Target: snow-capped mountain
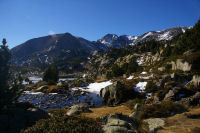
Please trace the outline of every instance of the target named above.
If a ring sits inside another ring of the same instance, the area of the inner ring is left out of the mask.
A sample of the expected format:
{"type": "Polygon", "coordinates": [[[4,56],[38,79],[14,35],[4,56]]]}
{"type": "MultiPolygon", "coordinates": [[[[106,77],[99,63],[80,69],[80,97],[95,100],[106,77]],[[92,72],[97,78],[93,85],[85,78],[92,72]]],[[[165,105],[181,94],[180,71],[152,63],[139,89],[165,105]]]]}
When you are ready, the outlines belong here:
{"type": "Polygon", "coordinates": [[[32,39],[22,44],[17,46],[11,50],[13,57],[12,62],[17,65],[36,66],[43,66],[51,64],[58,64],[61,69],[72,68],[74,67],[79,69],[80,65],[87,60],[88,56],[94,51],[105,51],[111,48],[117,48],[122,47],[128,45],[133,45],[154,39],[160,41],[170,40],[175,36],[181,33],[185,32],[185,30],[189,28],[186,27],[177,27],[161,31],[151,31],[144,34],[140,36],[134,36],[126,35],[118,36],[114,34],[107,34],[102,38],[96,41],[89,41],[83,38],[74,36],[68,33],[63,34],[59,34],[32,39]]]}
{"type": "Polygon", "coordinates": [[[125,45],[134,45],[138,43],[142,43],[143,42],[152,40],[163,41],[170,40],[175,36],[181,33],[186,32],[184,31],[188,29],[188,27],[174,27],[176,28],[172,28],[161,31],[151,31],[139,36],[134,36],[126,35],[118,36],[114,34],[108,34],[106,35],[102,38],[97,41],[101,43],[102,43],[111,48],[115,47],[116,48],[121,47],[125,45]]]}

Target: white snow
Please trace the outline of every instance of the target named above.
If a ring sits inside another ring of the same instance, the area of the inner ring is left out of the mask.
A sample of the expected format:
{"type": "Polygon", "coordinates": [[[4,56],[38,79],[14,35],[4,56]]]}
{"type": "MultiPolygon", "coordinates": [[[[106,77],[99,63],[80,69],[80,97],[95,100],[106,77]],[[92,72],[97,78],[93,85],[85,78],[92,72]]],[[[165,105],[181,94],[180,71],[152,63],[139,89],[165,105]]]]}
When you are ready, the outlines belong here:
{"type": "Polygon", "coordinates": [[[138,56],[136,63],[137,61],[138,65],[142,65],[144,62],[144,55],[143,55],[139,57],[138,56]]]}
{"type": "Polygon", "coordinates": [[[136,86],[135,88],[134,86],[134,90],[137,92],[140,92],[141,93],[142,91],[143,93],[146,87],[147,83],[148,82],[139,82],[136,86]]]}
{"type": "Polygon", "coordinates": [[[137,39],[139,37],[137,36],[128,36],[128,35],[125,37],[129,38],[127,39],[132,41],[137,39]]]}
{"type": "Polygon", "coordinates": [[[97,83],[99,82],[91,83],[86,87],[84,88],[79,87],[71,88],[72,91],[76,90],[80,90],[90,92],[91,93],[100,94],[100,90],[108,86],[113,84],[109,79],[109,81],[101,82],[97,83]],[[85,89],[86,88],[88,89],[85,89]]]}
{"type": "Polygon", "coordinates": [[[59,81],[64,81],[68,80],[68,78],[59,78],[59,81]]]}
{"type": "Polygon", "coordinates": [[[46,57],[45,63],[48,63],[48,57],[46,57]]]}
{"type": "Polygon", "coordinates": [[[169,40],[173,37],[169,35],[171,33],[169,31],[165,33],[160,35],[158,40],[169,40]]]}
{"type": "Polygon", "coordinates": [[[97,82],[89,84],[90,85],[86,87],[88,88],[87,91],[89,92],[99,94],[101,89],[113,84],[111,81],[105,81],[107,82],[103,82],[97,83],[97,82]]]}
{"type": "Polygon", "coordinates": [[[182,32],[185,33],[185,31],[182,27],[182,32]]]}
{"type": "Polygon", "coordinates": [[[28,85],[30,83],[23,80],[22,84],[24,85],[28,85]]]}
{"type": "Polygon", "coordinates": [[[28,91],[24,91],[25,94],[31,94],[34,95],[43,94],[45,93],[39,92],[34,92],[28,91]]]}
{"type": "Polygon", "coordinates": [[[131,43],[128,45],[130,45],[134,46],[135,44],[136,43],[131,43]]]}
{"type": "MultiPolygon", "coordinates": [[[[45,94],[42,92],[36,92],[28,91],[24,91],[24,94],[29,94],[34,95],[45,94]]],[[[52,95],[58,94],[59,93],[48,93],[52,95]]]]}
{"type": "Polygon", "coordinates": [[[153,33],[151,32],[149,32],[143,36],[143,39],[151,35],[153,35],[153,33]]]}
{"type": "Polygon", "coordinates": [[[33,77],[28,77],[28,79],[34,83],[37,83],[43,79],[39,77],[31,76],[33,77]]]}
{"type": "Polygon", "coordinates": [[[150,52],[145,53],[149,56],[150,54],[151,56],[151,52],[150,52]]]}
{"type": "Polygon", "coordinates": [[[147,72],[143,72],[140,74],[144,74],[142,75],[147,74],[147,72]]]}
{"type": "Polygon", "coordinates": [[[146,99],[151,98],[152,94],[153,93],[146,93],[146,98],[148,98],[146,99]]]}
{"type": "Polygon", "coordinates": [[[127,78],[128,80],[133,79],[133,76],[130,76],[127,78]]]}
{"type": "Polygon", "coordinates": [[[153,74],[152,74],[148,76],[139,76],[140,79],[149,79],[153,77],[153,74]]]}
{"type": "MultiPolygon", "coordinates": [[[[96,108],[97,107],[100,107],[102,104],[102,98],[99,96],[100,92],[101,89],[106,87],[112,84],[112,82],[110,81],[105,81],[107,82],[103,82],[97,83],[97,82],[89,84],[86,88],[77,87],[75,88],[71,88],[72,91],[79,90],[85,91],[90,93],[86,94],[88,95],[85,95],[87,99],[91,102],[95,103],[96,108]],[[89,89],[86,89],[87,88],[89,89]]],[[[82,101],[81,99],[80,101],[82,101]]]]}
{"type": "Polygon", "coordinates": [[[135,36],[134,38],[135,40],[138,39],[138,36],[135,36]]]}
{"type": "Polygon", "coordinates": [[[193,27],[194,26],[189,26],[188,29],[192,29],[193,27]]]}

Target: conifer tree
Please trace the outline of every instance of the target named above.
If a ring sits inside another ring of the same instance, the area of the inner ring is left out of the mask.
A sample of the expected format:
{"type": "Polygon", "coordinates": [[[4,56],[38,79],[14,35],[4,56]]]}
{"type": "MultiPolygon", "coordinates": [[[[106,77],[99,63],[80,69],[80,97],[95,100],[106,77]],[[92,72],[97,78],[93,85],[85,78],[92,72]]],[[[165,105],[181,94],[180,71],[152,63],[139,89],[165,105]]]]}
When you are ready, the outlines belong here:
{"type": "Polygon", "coordinates": [[[55,66],[49,66],[45,71],[43,77],[43,81],[49,82],[47,83],[49,84],[55,84],[58,80],[58,71],[55,66]]]}
{"type": "Polygon", "coordinates": [[[18,90],[22,89],[21,83],[20,85],[18,81],[16,78],[13,82],[11,79],[9,84],[8,85],[8,80],[10,79],[9,75],[10,61],[11,55],[7,45],[6,44],[6,39],[3,39],[2,44],[1,46],[0,44],[0,110],[1,110],[6,106],[10,105],[14,102],[16,101],[20,94],[20,91],[18,90]]]}

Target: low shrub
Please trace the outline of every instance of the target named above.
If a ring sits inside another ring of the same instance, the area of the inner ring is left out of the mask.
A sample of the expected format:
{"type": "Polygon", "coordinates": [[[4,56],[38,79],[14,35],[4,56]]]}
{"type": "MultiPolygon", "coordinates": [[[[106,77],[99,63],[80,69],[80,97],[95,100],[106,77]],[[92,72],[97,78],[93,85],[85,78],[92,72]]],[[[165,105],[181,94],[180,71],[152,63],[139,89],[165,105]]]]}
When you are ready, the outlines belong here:
{"type": "Polygon", "coordinates": [[[188,110],[187,109],[184,105],[181,104],[168,101],[163,101],[163,102],[156,104],[149,105],[145,105],[141,108],[140,117],[143,118],[158,117],[166,117],[177,114],[178,113],[182,113],[188,110]]]}
{"type": "Polygon", "coordinates": [[[156,87],[155,82],[154,84],[152,80],[150,80],[149,82],[148,80],[145,91],[148,93],[154,92],[158,90],[157,85],[156,87]]]}
{"type": "Polygon", "coordinates": [[[133,100],[138,97],[138,98],[142,98],[142,94],[141,96],[138,92],[135,92],[133,88],[135,85],[135,83],[134,82],[126,81],[122,81],[120,82],[121,84],[119,91],[119,98],[123,100],[120,102],[125,102],[132,99],[133,100]]]}
{"type": "Polygon", "coordinates": [[[102,133],[101,127],[99,123],[93,119],[77,116],[67,116],[65,115],[65,111],[59,110],[61,111],[54,111],[51,118],[45,119],[44,119],[37,121],[35,125],[26,129],[21,131],[21,133],[102,133]]]}
{"type": "Polygon", "coordinates": [[[133,110],[135,105],[138,103],[142,105],[144,103],[144,99],[140,98],[135,98],[134,100],[130,100],[124,103],[124,105],[131,109],[132,110],[133,110]]]}
{"type": "Polygon", "coordinates": [[[85,83],[83,80],[78,79],[73,81],[72,82],[69,86],[69,88],[80,87],[81,87],[81,85],[85,83]]]}

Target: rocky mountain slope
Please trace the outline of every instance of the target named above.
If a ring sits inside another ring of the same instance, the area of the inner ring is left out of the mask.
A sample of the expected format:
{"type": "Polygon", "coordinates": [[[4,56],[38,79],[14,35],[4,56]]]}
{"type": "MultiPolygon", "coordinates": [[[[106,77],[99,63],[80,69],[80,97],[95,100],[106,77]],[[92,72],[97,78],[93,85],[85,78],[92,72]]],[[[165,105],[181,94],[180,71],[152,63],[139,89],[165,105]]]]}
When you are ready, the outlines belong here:
{"type": "Polygon", "coordinates": [[[101,44],[95,43],[79,37],[76,37],[68,33],[64,33],[66,34],[59,34],[32,39],[18,46],[17,46],[11,50],[13,57],[12,62],[17,65],[34,66],[36,67],[41,66],[52,64],[57,64],[61,69],[65,67],[71,68],[72,67],[76,67],[80,68],[80,62],[82,62],[86,60],[91,51],[105,49],[105,47],[101,44]]]}
{"type": "Polygon", "coordinates": [[[102,38],[97,41],[98,42],[100,42],[111,48],[118,48],[127,45],[135,45],[139,43],[141,43],[152,40],[163,41],[170,40],[175,36],[181,33],[183,33],[188,29],[192,27],[174,27],[176,28],[172,28],[161,31],[151,31],[139,36],[134,36],[126,35],[118,36],[114,34],[108,34],[106,35],[102,38]]]}
{"type": "Polygon", "coordinates": [[[41,37],[29,40],[22,44],[15,47],[11,50],[12,52],[13,58],[12,60],[13,64],[23,66],[31,66],[43,68],[50,64],[55,64],[60,69],[65,71],[82,70],[84,67],[84,62],[87,61],[88,56],[94,51],[106,51],[112,48],[119,48],[128,45],[133,45],[147,41],[152,40],[164,41],[172,39],[172,37],[184,32],[189,28],[185,27],[178,27],[160,31],[154,31],[148,32],[140,36],[129,36],[127,35],[119,36],[112,34],[108,34],[102,38],[96,41],[89,41],[85,39],[80,37],[76,37],[68,33],[62,34],[58,34],[49,36],[41,37]]]}

